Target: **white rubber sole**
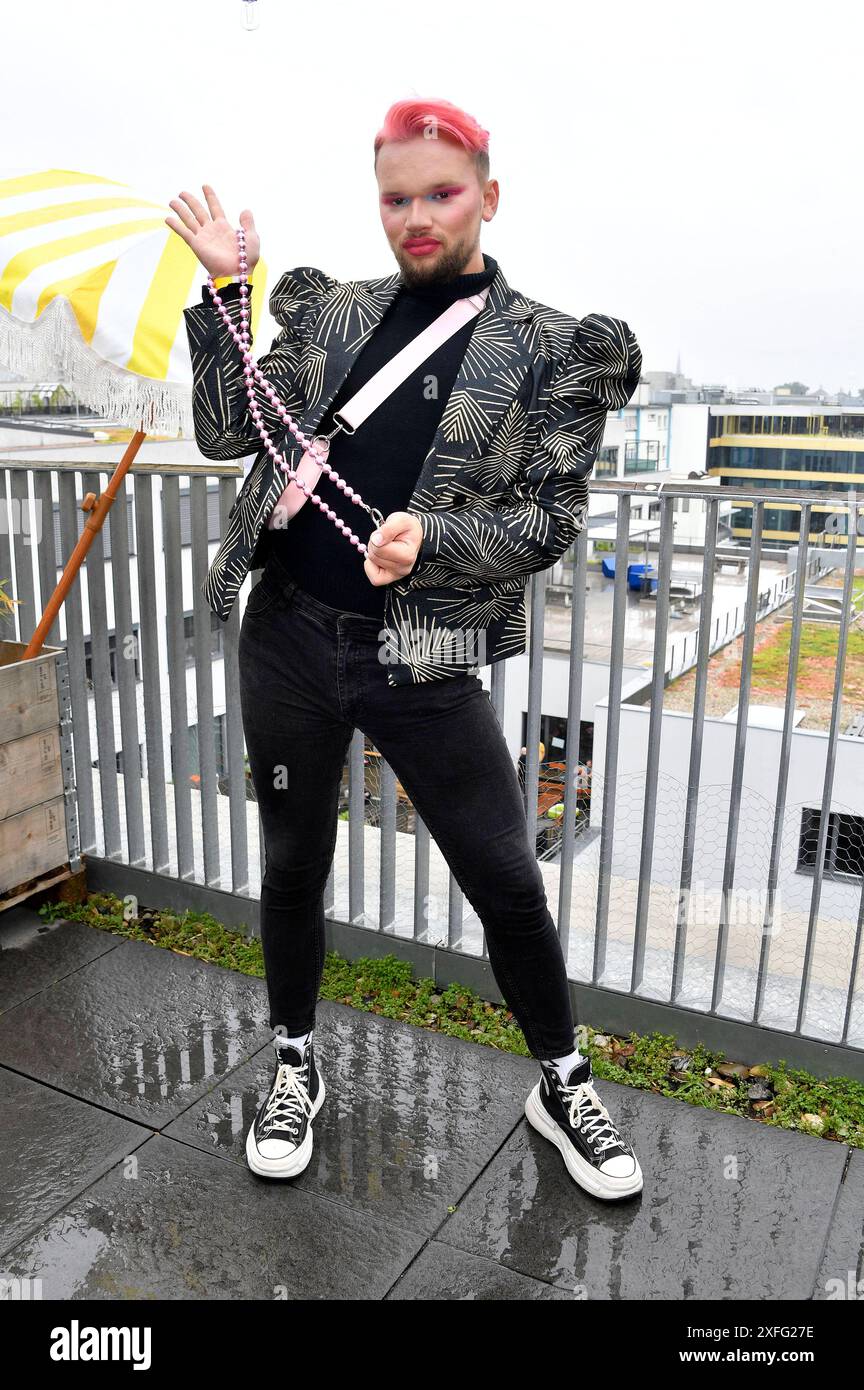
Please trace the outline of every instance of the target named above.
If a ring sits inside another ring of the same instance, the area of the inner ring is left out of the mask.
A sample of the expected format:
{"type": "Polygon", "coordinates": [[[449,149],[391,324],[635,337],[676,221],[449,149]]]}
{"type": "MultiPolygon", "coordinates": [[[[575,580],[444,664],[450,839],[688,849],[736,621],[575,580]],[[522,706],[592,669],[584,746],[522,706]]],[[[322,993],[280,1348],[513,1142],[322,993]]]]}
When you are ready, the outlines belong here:
{"type": "Polygon", "coordinates": [[[539,1080],[525,1101],[525,1114],[530,1124],[556,1146],[561,1153],[568,1171],[575,1182],[592,1195],[604,1200],[616,1200],[637,1194],[643,1189],[643,1175],[638,1160],[634,1159],[636,1166],[635,1173],[628,1178],[614,1178],[599,1172],[584,1160],[547,1113],[540,1098],[541,1083],[539,1080]]]}
{"type": "Polygon", "coordinates": [[[263,1176],[278,1178],[294,1177],[307,1167],[311,1159],[313,1148],[312,1124],[325,1098],[326,1093],[323,1078],[319,1072],[319,1089],[313,1107],[313,1112],[308,1125],[306,1135],[302,1143],[282,1159],[267,1160],[258,1153],[254,1141],[254,1120],[247,1134],[245,1150],[247,1163],[252,1171],[263,1176]]]}

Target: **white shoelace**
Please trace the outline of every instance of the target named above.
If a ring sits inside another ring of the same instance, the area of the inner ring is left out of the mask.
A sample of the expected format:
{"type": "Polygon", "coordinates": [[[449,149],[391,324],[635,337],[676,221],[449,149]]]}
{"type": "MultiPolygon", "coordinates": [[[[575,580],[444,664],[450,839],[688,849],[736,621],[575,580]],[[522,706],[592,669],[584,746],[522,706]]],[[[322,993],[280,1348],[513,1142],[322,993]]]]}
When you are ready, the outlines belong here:
{"type": "Polygon", "coordinates": [[[594,1089],[593,1081],[589,1080],[571,1087],[562,1084],[561,1091],[565,1105],[569,1105],[568,1114],[569,1122],[573,1128],[581,1128],[595,1148],[601,1152],[612,1147],[626,1147],[614,1126],[611,1116],[594,1089]]]}
{"type": "Polygon", "coordinates": [[[279,1060],[273,1089],[261,1121],[261,1129],[262,1135],[277,1126],[294,1132],[299,1122],[300,1113],[304,1111],[312,1119],[314,1108],[305,1085],[300,1079],[300,1072],[304,1069],[279,1060]]]}

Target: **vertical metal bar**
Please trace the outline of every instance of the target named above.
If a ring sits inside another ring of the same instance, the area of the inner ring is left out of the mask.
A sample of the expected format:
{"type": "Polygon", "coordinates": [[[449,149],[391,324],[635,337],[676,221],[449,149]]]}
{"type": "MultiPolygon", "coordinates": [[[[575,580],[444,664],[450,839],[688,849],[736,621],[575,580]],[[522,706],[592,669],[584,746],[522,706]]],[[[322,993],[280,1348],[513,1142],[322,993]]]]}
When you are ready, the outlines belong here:
{"type": "Polygon", "coordinates": [[[365,821],[365,771],[364,767],[365,743],[363,731],[356,727],[352,734],[349,750],[349,918],[350,924],[363,925],[365,913],[365,859],[364,855],[365,821]]]}
{"type": "Polygon", "coordinates": [[[15,568],[15,584],[14,591],[19,605],[16,609],[21,640],[27,641],[34,631],[40,615],[35,611],[35,596],[32,549],[36,533],[29,501],[28,470],[14,467],[10,472],[11,496],[12,500],[13,544],[15,568]]]}
{"type": "MultiPolygon", "coordinates": [[[[845,672],[846,657],[851,616],[851,601],[857,551],[858,520],[860,504],[849,502],[849,532],[846,553],[846,561],[830,724],[826,748],[826,762],[820,813],[820,820],[801,984],[795,1032],[801,1032],[807,1004],[824,870],[825,847],[828,833],[845,672]]],[[[838,500],[838,508],[844,504],[844,500],[838,500]]]]}
{"type": "MultiPolygon", "coordinates": [[[[249,864],[244,732],[242,727],[238,654],[240,623],[240,603],[237,599],[222,629],[226,741],[227,745],[226,766],[228,780],[232,886],[235,893],[249,895],[249,864]]],[[[228,525],[230,509],[236,497],[236,481],[232,478],[223,478],[220,482],[219,500],[220,512],[220,533],[224,535],[228,525]]]]}
{"type": "Polygon", "coordinates": [[[195,874],[188,738],[183,587],[179,478],[175,476],[165,476],[162,488],[162,527],[164,538],[167,650],[170,715],[171,775],[173,783],[174,811],[177,851],[178,875],[181,880],[193,879],[195,874]]]}
{"type": "Polygon", "coordinates": [[[195,664],[196,709],[200,807],[203,841],[204,878],[207,885],[220,886],[220,855],[217,799],[218,791],[215,757],[210,609],[201,591],[207,573],[209,548],[208,533],[207,476],[190,475],[190,513],[192,549],[192,585],[195,664]]]}
{"type": "Polygon", "coordinates": [[[454,950],[461,950],[463,946],[463,922],[464,896],[457,880],[451,869],[449,873],[448,892],[447,946],[454,950]]]}
{"type": "Polygon", "coordinates": [[[752,664],[759,599],[759,565],[763,528],[764,500],[760,499],[752,503],[750,558],[742,655],[740,690],[736,724],[720,912],[710,1013],[717,1013],[723,990],[732,900],[734,888],[741,798],[752,673],[752,664]]]}
{"type": "Polygon", "coordinates": [[[544,642],[546,571],[536,571],[530,577],[530,602],[529,675],[527,704],[525,785],[527,830],[530,843],[536,846],[538,784],[539,776],[539,747],[542,711],[542,693],[544,642]]]}
{"type": "Polygon", "coordinates": [[[652,677],[639,871],[631,978],[631,992],[635,993],[643,982],[653,859],[653,848],[656,835],[657,790],[659,777],[660,750],[667,657],[670,579],[673,556],[674,539],[672,497],[668,495],[660,499],[661,518],[652,677]]]}
{"type": "Polygon", "coordinates": [[[674,1004],[682,991],[686,951],[700,786],[706,696],[710,655],[713,650],[713,640],[718,634],[718,623],[712,616],[714,593],[714,567],[718,528],[719,498],[707,501],[702,574],[702,597],[696,658],[696,676],[692,717],[688,776],[683,828],[681,865],[670,999],[674,1004]]]}
{"type": "MultiPolygon", "coordinates": [[[[12,538],[15,524],[13,507],[7,488],[7,479],[10,479],[10,470],[5,467],[0,472],[0,581],[7,581],[6,591],[10,596],[15,596],[16,590],[12,560],[12,538]]],[[[12,616],[13,626],[11,631],[16,632],[18,628],[14,624],[16,610],[13,609],[12,616]]]]}
{"type": "Polygon", "coordinates": [[[133,478],[135,507],[139,630],[139,646],[142,664],[144,725],[146,752],[146,768],[153,868],[156,873],[168,873],[170,864],[167,829],[166,773],[165,767],[159,632],[160,616],[166,610],[157,601],[156,570],[154,548],[154,512],[152,494],[153,479],[150,475],[136,473],[133,478]]]}
{"type": "Polygon", "coordinates": [[[767,977],[770,947],[774,926],[775,898],[779,877],[780,857],[794,725],[794,714],[799,660],[809,538],[811,503],[803,503],[801,509],[800,536],[796,566],[795,594],[794,599],[783,725],[779,754],[778,776],[767,881],[766,904],[764,913],[752,1021],[757,1023],[762,1007],[767,977]]]}
{"type": "Polygon", "coordinates": [[[489,697],[499,722],[503,723],[505,705],[506,683],[506,662],[502,660],[490,665],[490,688],[489,697]]]}
{"type": "Polygon", "coordinates": [[[414,940],[427,943],[437,940],[431,929],[434,924],[430,920],[429,872],[430,860],[430,833],[415,806],[415,854],[414,877],[414,913],[413,928],[414,940]]]}
{"type": "MultiPolygon", "coordinates": [[[[490,698],[492,705],[500,724],[503,725],[505,705],[506,685],[506,664],[503,660],[490,665],[490,698]]],[[[480,958],[488,961],[488,944],[485,931],[481,923],[481,945],[480,958]]]]}
{"type": "MultiPolygon", "coordinates": [[[[97,851],[96,827],[93,786],[89,688],[86,673],[82,589],[87,577],[86,564],[68,593],[61,612],[65,628],[65,642],[68,664],[72,713],[72,734],[80,849],[83,854],[97,851]]],[[[61,549],[64,563],[72,553],[79,537],[83,523],[76,492],[76,473],[64,472],[59,475],[60,529],[61,549]]]]}
{"type": "Polygon", "coordinates": [[[858,969],[862,947],[862,936],[864,936],[864,878],[862,878],[862,887],[859,903],[858,917],[849,976],[849,981],[841,1042],[848,1045],[848,1037],[854,1001],[858,969]]]}
{"type": "MultiPolygon", "coordinates": [[[[39,612],[36,617],[38,621],[57,585],[58,573],[52,493],[52,473],[47,470],[34,470],[33,475],[37,531],[33,534],[38,538],[37,563],[40,594],[39,612]]],[[[44,641],[46,646],[58,646],[60,641],[59,616],[52,624],[44,641]]]]}
{"type": "Polygon", "coordinates": [[[116,500],[109,513],[111,544],[111,566],[115,621],[115,668],[119,707],[128,863],[137,867],[145,865],[145,850],[137,703],[136,668],[139,640],[133,629],[131,598],[127,475],[123,480],[116,500]]]}
{"type": "Polygon", "coordinates": [[[615,550],[615,572],[611,637],[607,727],[603,781],[602,813],[598,871],[599,877],[595,933],[592,982],[597,984],[605,970],[612,862],[613,856],[623,656],[626,616],[626,592],[631,506],[631,493],[619,495],[615,550]]]}
{"type": "Polygon", "coordinates": [[[380,780],[379,793],[380,848],[379,894],[379,931],[394,934],[396,913],[395,904],[397,811],[396,777],[394,771],[382,756],[378,759],[380,780]]]}
{"type": "Polygon", "coordinates": [[[557,927],[565,962],[568,958],[572,896],[572,873],[573,869],[581,734],[581,713],[582,709],[587,568],[587,529],[582,529],[574,543],[574,563],[573,568],[568,677],[566,776],[558,894],[557,927]]]}
{"type": "MultiPolygon", "coordinates": [[[[263,823],[256,802],[257,822],[257,859],[259,883],[263,886],[266,873],[266,846],[263,828],[263,823]]],[[[323,895],[323,909],[325,913],[332,912],[334,900],[334,864],[331,864],[323,895]]],[[[259,567],[249,572],[253,589],[263,578],[263,568],[259,567]]],[[[238,595],[238,609],[240,600],[238,595]]],[[[242,626],[242,617],[239,624],[242,626]]]]}
{"type": "MultiPolygon", "coordinates": [[[[88,586],[91,662],[96,722],[102,825],[106,859],[120,859],[123,853],[122,848],[116,761],[116,740],[113,692],[110,670],[109,631],[105,575],[104,528],[95,533],[85,562],[88,586]]],[[[83,474],[84,490],[98,495],[101,490],[100,473],[88,471],[83,474]]],[[[119,665],[120,655],[117,651],[114,662],[119,665]]]]}

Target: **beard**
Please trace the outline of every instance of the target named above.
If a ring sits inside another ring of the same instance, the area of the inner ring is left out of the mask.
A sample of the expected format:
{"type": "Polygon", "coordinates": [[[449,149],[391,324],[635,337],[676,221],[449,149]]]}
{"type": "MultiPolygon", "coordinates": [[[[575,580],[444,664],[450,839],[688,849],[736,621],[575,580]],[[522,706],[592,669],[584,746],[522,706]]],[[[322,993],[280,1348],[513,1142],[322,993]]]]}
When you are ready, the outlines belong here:
{"type": "Polygon", "coordinates": [[[404,282],[408,287],[447,283],[461,275],[465,266],[473,255],[477,244],[467,238],[448,248],[443,248],[435,254],[434,264],[427,264],[424,258],[418,261],[400,247],[396,254],[404,282]]]}

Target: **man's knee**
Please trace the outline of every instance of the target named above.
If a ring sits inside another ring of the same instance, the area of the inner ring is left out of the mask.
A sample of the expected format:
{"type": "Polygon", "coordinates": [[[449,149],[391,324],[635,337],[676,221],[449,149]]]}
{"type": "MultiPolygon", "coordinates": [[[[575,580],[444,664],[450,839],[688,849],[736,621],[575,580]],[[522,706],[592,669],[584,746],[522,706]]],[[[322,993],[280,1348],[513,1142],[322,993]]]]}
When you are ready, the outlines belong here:
{"type": "Polygon", "coordinates": [[[545,884],[537,861],[527,844],[525,850],[517,853],[469,856],[462,873],[467,876],[469,898],[473,903],[477,898],[485,907],[504,903],[511,912],[530,912],[544,907],[546,901],[545,884]]]}

